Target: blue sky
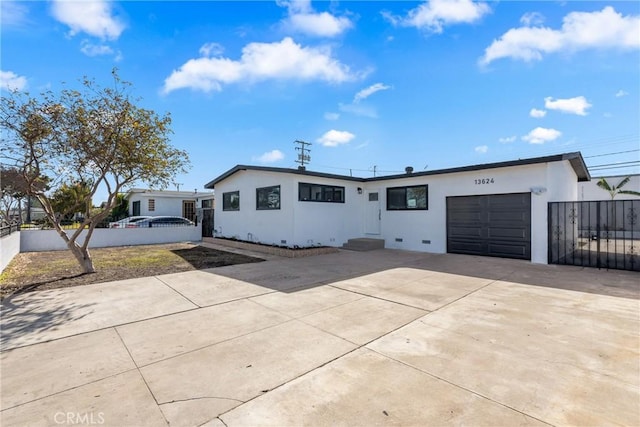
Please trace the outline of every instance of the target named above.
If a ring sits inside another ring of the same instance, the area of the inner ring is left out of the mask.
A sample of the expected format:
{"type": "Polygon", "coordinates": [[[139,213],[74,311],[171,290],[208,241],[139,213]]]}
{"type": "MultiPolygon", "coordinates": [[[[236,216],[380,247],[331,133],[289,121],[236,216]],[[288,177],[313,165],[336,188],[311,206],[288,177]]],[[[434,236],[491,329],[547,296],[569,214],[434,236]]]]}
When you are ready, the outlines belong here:
{"type": "Polygon", "coordinates": [[[432,0],[425,2],[346,1],[340,2],[281,1],[237,2],[209,1],[184,2],[158,1],[101,2],[37,1],[14,2],[2,0],[1,89],[17,88],[36,93],[44,89],[59,90],[61,81],[74,84],[85,74],[107,85],[114,65],[123,79],[132,82],[143,107],[171,113],[173,120],[172,144],[189,152],[192,164],[191,172],[176,179],[182,189],[202,189],[204,184],[238,163],[296,168],[293,140],[300,139],[312,143],[310,170],[366,177],[397,172],[410,165],[419,171],[581,151],[594,176],[640,173],[640,2],[517,1],[484,2],[432,0]]]}

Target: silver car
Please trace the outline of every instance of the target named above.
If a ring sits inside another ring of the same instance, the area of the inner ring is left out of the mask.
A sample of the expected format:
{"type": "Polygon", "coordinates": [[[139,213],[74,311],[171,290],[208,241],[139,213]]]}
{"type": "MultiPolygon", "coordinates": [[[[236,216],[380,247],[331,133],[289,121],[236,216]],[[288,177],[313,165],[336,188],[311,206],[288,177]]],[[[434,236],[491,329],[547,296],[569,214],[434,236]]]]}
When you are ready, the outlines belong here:
{"type": "Polygon", "coordinates": [[[157,216],[138,221],[133,223],[129,223],[125,228],[142,228],[165,227],[192,226],[196,225],[194,222],[182,217],[174,216],[157,216]]]}

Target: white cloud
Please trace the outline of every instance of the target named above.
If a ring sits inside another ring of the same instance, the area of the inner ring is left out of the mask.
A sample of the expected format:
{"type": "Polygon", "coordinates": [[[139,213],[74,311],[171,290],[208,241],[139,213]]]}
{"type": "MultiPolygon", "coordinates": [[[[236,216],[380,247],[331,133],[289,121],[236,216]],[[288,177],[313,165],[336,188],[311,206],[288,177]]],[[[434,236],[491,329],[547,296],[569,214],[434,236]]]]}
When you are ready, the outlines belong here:
{"type": "Polygon", "coordinates": [[[107,45],[97,45],[93,44],[87,40],[83,40],[81,43],[81,52],[88,56],[110,55],[114,53],[113,49],[107,45]]]}
{"type": "Polygon", "coordinates": [[[628,92],[627,92],[623,90],[619,90],[615,95],[615,97],[623,97],[628,95],[628,92]]]}
{"type": "Polygon", "coordinates": [[[353,104],[355,103],[344,104],[340,103],[338,106],[340,111],[350,113],[358,116],[372,118],[377,118],[378,116],[376,109],[370,106],[365,105],[361,104],[353,104]]]}
{"type": "Polygon", "coordinates": [[[288,1],[276,1],[279,6],[288,8],[288,16],[282,23],[287,29],[313,36],[326,37],[334,37],[353,27],[352,22],[346,17],[341,17],[335,16],[327,12],[318,13],[313,10],[310,0],[292,0],[288,1]]]}
{"type": "Polygon", "coordinates": [[[590,12],[571,12],[564,17],[562,27],[558,30],[546,27],[531,27],[527,26],[510,29],[485,49],[485,55],[479,60],[480,65],[486,65],[497,59],[510,58],[526,61],[541,60],[544,54],[566,51],[570,52],[594,48],[631,50],[640,48],[640,15],[631,15],[625,16],[616,12],[613,7],[607,6],[600,11],[590,12]]]}
{"type": "Polygon", "coordinates": [[[113,2],[101,0],[73,1],[59,0],[54,0],[52,4],[52,13],[55,19],[69,26],[70,30],[70,35],[75,35],[82,32],[106,40],[113,40],[117,39],[125,28],[125,24],[119,19],[112,14],[112,8],[113,2]]]}
{"type": "Polygon", "coordinates": [[[228,58],[220,57],[213,58],[203,57],[189,60],[165,79],[163,91],[167,93],[182,88],[189,88],[208,92],[213,90],[218,91],[222,90],[222,85],[244,81],[252,82],[271,79],[314,80],[319,80],[331,83],[339,83],[364,77],[364,73],[353,73],[350,68],[332,57],[330,48],[303,47],[293,41],[289,36],[279,42],[267,43],[250,43],[243,48],[241,58],[236,61],[228,58]]]}
{"type": "Polygon", "coordinates": [[[356,94],[354,98],[353,103],[358,103],[362,100],[365,99],[378,91],[387,90],[391,88],[391,86],[385,85],[382,83],[376,83],[366,88],[361,90],[356,94]]]}
{"type": "Polygon", "coordinates": [[[534,108],[533,107],[530,111],[529,115],[532,117],[537,118],[541,118],[545,117],[547,112],[545,110],[541,110],[534,108]]]}
{"type": "Polygon", "coordinates": [[[517,138],[517,136],[513,135],[515,136],[503,137],[499,138],[498,142],[499,141],[501,143],[510,143],[514,142],[517,138]]]}
{"type": "Polygon", "coordinates": [[[603,112],[603,117],[608,118],[614,117],[613,116],[613,114],[609,112],[605,112],[604,114],[603,112]]]}
{"type": "Polygon", "coordinates": [[[6,91],[16,90],[20,91],[26,88],[27,84],[27,80],[25,76],[20,76],[11,71],[0,71],[0,90],[8,90],[6,91]]]}
{"type": "Polygon", "coordinates": [[[331,112],[325,112],[324,114],[324,118],[327,120],[334,121],[339,119],[340,115],[339,113],[331,112]]]}
{"type": "Polygon", "coordinates": [[[531,131],[526,135],[522,137],[522,140],[526,141],[532,144],[544,144],[545,142],[549,142],[558,138],[563,134],[559,131],[551,128],[547,128],[537,127],[531,131]]]}
{"type": "Polygon", "coordinates": [[[284,159],[284,154],[279,150],[275,149],[275,150],[270,151],[263,154],[261,156],[253,157],[252,160],[255,161],[262,163],[274,163],[283,159],[284,159]]]}
{"type": "Polygon", "coordinates": [[[545,19],[543,15],[537,12],[528,12],[523,15],[520,20],[521,23],[526,26],[537,26],[541,25],[544,21],[545,19]]]}
{"type": "Polygon", "coordinates": [[[475,152],[483,154],[488,152],[488,146],[486,145],[481,145],[483,146],[478,146],[474,148],[475,152]]]}
{"type": "Polygon", "coordinates": [[[551,97],[545,97],[545,108],[552,110],[557,110],[566,113],[574,114],[583,116],[587,115],[586,110],[592,106],[586,99],[584,96],[573,97],[575,98],[563,99],[557,99],[555,100],[551,97]]]}
{"type": "Polygon", "coordinates": [[[355,136],[355,135],[347,131],[330,130],[323,135],[317,139],[317,142],[326,147],[334,147],[345,144],[349,143],[355,136]]]}
{"type": "Polygon", "coordinates": [[[0,1],[0,20],[2,27],[18,27],[27,23],[29,11],[24,2],[2,0],[4,1],[0,1]]]}
{"type": "Polygon", "coordinates": [[[395,17],[388,13],[382,15],[395,25],[414,27],[434,33],[438,34],[443,32],[444,26],[463,23],[473,23],[479,20],[485,15],[491,12],[491,10],[487,3],[468,0],[428,0],[417,7],[409,11],[406,17],[395,17]]]}
{"type": "Polygon", "coordinates": [[[224,52],[224,48],[221,44],[213,42],[209,43],[205,43],[199,50],[199,53],[204,57],[218,56],[222,54],[224,52]]]}

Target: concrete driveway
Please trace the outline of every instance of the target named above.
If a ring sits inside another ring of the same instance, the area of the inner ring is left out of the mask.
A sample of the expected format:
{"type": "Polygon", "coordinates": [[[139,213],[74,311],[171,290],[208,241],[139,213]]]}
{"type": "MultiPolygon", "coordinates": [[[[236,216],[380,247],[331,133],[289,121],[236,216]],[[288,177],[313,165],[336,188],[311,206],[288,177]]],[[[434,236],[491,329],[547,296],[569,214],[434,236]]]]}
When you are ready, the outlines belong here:
{"type": "Polygon", "coordinates": [[[637,273],[538,265],[516,260],[382,250],[364,253],[348,252],[294,259],[274,258],[265,262],[25,294],[4,300],[2,317],[1,390],[1,426],[50,425],[174,426],[423,425],[640,425],[640,277],[637,273]]]}

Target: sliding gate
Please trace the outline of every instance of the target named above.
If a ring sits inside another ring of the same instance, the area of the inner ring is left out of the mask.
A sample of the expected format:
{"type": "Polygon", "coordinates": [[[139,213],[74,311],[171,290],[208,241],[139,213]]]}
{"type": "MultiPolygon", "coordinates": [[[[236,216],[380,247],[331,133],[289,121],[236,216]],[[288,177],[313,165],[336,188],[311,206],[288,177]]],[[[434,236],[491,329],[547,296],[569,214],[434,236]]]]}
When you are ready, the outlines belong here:
{"type": "Polygon", "coordinates": [[[556,202],[548,203],[549,244],[548,249],[548,263],[553,264],[565,264],[591,267],[640,271],[640,227],[639,222],[640,200],[556,202]]]}

